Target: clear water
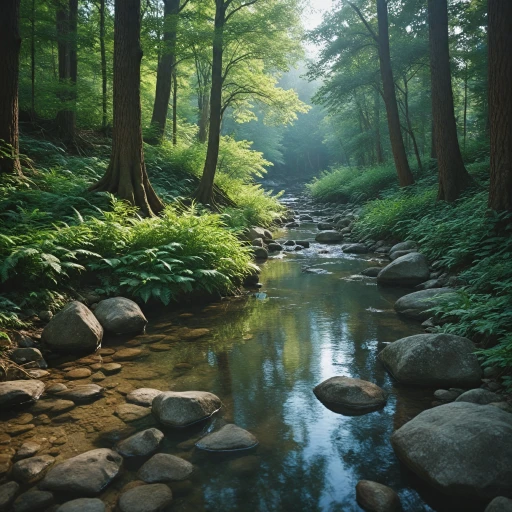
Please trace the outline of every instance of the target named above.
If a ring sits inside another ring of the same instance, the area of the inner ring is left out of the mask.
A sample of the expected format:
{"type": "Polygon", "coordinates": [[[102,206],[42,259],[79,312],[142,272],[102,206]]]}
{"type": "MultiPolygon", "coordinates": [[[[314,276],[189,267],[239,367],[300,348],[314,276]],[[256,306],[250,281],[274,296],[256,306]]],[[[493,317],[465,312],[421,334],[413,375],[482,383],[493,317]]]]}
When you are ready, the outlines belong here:
{"type": "MultiPolygon", "coordinates": [[[[357,276],[361,270],[379,262],[371,257],[344,255],[337,246],[312,245],[309,250],[281,255],[264,263],[261,278],[264,287],[247,298],[226,300],[209,306],[172,313],[157,311],[149,313],[150,325],[147,334],[127,343],[144,349],[146,358],[124,364],[121,373],[106,378],[103,383],[109,390],[105,398],[90,405],[78,407],[57,422],[42,424],[35,418],[36,428],[18,438],[39,441],[57,435],[66,440],[60,447],[62,459],[98,446],[108,446],[142,426],[126,425],[113,414],[128,390],[138,387],[153,387],[164,390],[203,390],[216,393],[225,405],[215,418],[190,430],[167,431],[164,450],[190,460],[198,467],[192,481],[173,485],[175,500],[172,511],[361,511],[355,500],[355,486],[360,479],[376,480],[398,491],[405,511],[464,510],[424,490],[398,462],[389,443],[392,432],[427,407],[432,399],[432,390],[409,389],[394,384],[377,359],[377,354],[387,343],[422,331],[419,325],[399,318],[393,311],[394,300],[406,291],[378,288],[374,279],[357,276]],[[334,413],[319,402],[311,391],[315,385],[336,374],[356,377],[376,383],[390,393],[389,404],[382,410],[361,416],[351,417],[334,413]],[[222,456],[202,453],[193,448],[193,440],[226,422],[233,422],[255,434],[261,443],[253,452],[222,456]],[[194,341],[179,341],[182,327],[210,329],[209,335],[194,341]],[[327,273],[308,273],[312,269],[322,269],[327,273]]],[[[123,475],[101,496],[107,503],[114,504],[120,489],[134,478],[141,461],[127,462],[123,475]]],[[[317,229],[312,225],[285,234],[291,239],[313,239],[317,229]]],[[[122,348],[128,341],[116,338],[107,341],[106,347],[122,348]]],[[[53,370],[53,379],[59,380],[59,368],[53,370]]]]}

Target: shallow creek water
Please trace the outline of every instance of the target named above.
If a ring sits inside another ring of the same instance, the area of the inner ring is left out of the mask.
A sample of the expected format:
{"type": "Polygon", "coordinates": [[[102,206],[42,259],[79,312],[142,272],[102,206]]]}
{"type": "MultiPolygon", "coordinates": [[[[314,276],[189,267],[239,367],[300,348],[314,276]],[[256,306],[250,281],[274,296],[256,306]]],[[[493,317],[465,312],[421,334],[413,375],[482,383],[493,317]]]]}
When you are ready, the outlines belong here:
{"type": "MultiPolygon", "coordinates": [[[[245,299],[230,299],[218,303],[171,313],[148,312],[148,333],[133,339],[108,338],[103,347],[117,349],[128,346],[143,348],[143,358],[122,363],[122,371],[96,383],[108,389],[105,398],[58,415],[31,415],[31,408],[4,415],[0,430],[11,431],[11,441],[0,447],[9,452],[28,439],[42,443],[45,451],[64,459],[93,448],[113,446],[114,442],[152,423],[151,418],[126,423],[113,414],[128,391],[142,386],[168,390],[205,390],[217,394],[225,404],[218,415],[204,424],[182,431],[167,431],[163,451],[189,459],[197,468],[192,481],[173,485],[175,497],[172,511],[361,511],[355,500],[355,484],[362,479],[374,480],[393,487],[399,494],[405,511],[456,510],[453,506],[440,505],[429,491],[425,492],[400,465],[389,443],[392,432],[431,404],[432,390],[409,389],[395,385],[377,359],[377,354],[387,343],[422,331],[420,325],[403,320],[393,312],[393,303],[405,290],[380,289],[373,279],[357,276],[361,270],[379,261],[373,256],[351,256],[342,253],[338,245],[314,245],[301,252],[287,252],[264,263],[260,280],[264,287],[245,299]],[[315,398],[312,387],[334,375],[357,377],[376,383],[391,394],[385,409],[361,416],[344,416],[330,411],[315,398]],[[233,422],[255,434],[261,444],[252,452],[218,456],[197,452],[192,441],[227,422],[233,422]],[[189,329],[208,328],[209,334],[193,341],[182,341],[189,329]],[[24,433],[12,435],[13,425],[36,425],[24,433]],[[321,269],[327,273],[309,273],[305,268],[321,269]]],[[[120,489],[135,478],[140,462],[126,462],[121,476],[100,497],[113,507],[120,489]]],[[[314,240],[317,226],[310,224],[280,235],[291,239],[314,240]]],[[[52,382],[67,382],[64,371],[81,364],[61,362],[51,373],[52,382]]],[[[91,382],[91,378],[74,381],[81,384],[91,382]]],[[[92,364],[87,358],[81,365],[92,364]]]]}

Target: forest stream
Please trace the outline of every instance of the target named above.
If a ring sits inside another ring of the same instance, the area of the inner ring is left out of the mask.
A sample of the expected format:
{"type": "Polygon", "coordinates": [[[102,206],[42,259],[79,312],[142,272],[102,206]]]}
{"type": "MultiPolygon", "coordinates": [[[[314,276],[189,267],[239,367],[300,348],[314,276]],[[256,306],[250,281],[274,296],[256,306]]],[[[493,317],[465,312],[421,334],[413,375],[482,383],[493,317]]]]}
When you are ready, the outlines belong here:
{"type": "MultiPolygon", "coordinates": [[[[208,421],[183,430],[166,430],[161,452],[174,454],[194,463],[195,471],[189,481],[170,484],[174,493],[173,511],[361,511],[355,499],[355,486],[360,479],[377,481],[396,489],[405,511],[465,510],[426,490],[400,465],[389,442],[392,432],[430,406],[433,390],[396,385],[376,358],[379,351],[396,339],[423,332],[419,324],[397,317],[392,305],[406,290],[378,287],[375,280],[358,274],[365,268],[385,263],[378,255],[350,255],[342,252],[340,246],[315,244],[316,225],[312,223],[274,234],[277,239],[311,240],[310,247],[301,251],[288,250],[262,264],[261,287],[250,295],[172,313],[148,312],[149,325],[146,333],[133,338],[110,337],[105,340],[99,356],[52,361],[52,382],[79,384],[95,382],[107,390],[104,397],[90,404],[78,406],[67,412],[41,414],[41,401],[33,407],[2,414],[1,428],[12,437],[9,449],[31,440],[41,444],[44,452],[65,459],[98,447],[112,448],[117,441],[150,426],[158,426],[152,415],[122,410],[127,392],[142,387],[179,391],[198,390],[212,392],[222,399],[223,408],[208,421]],[[360,416],[346,416],[329,410],[313,395],[314,386],[336,375],[360,378],[377,384],[390,394],[384,409],[360,416]],[[193,445],[200,437],[226,423],[233,423],[254,433],[260,444],[252,450],[219,455],[200,451],[193,445]],[[118,362],[122,369],[106,366],[115,374],[100,369],[101,363],[118,362]]],[[[121,474],[100,497],[107,505],[114,505],[121,489],[134,479],[143,461],[126,460],[121,474]]],[[[294,197],[284,198],[294,208],[294,197]]]]}

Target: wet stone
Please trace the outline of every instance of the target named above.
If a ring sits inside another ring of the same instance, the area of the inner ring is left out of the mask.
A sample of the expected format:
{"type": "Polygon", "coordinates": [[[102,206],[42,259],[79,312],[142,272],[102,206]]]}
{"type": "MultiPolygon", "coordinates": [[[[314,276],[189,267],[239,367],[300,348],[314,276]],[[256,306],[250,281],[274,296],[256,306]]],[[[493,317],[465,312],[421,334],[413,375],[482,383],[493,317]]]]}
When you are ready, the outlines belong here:
{"type": "Polygon", "coordinates": [[[54,503],[54,499],[52,493],[38,490],[31,490],[23,494],[22,494],[14,501],[13,512],[40,512],[44,511],[54,503]]]}
{"type": "Polygon", "coordinates": [[[401,509],[400,501],[398,496],[395,491],[390,488],[379,483],[365,480],[358,482],[356,489],[356,497],[357,501],[366,512],[399,512],[401,509]]]}
{"type": "Polygon", "coordinates": [[[70,400],[56,399],[44,399],[46,400],[41,400],[34,405],[31,410],[34,414],[47,413],[57,414],[72,410],[75,406],[74,402],[70,400]]]}
{"type": "Polygon", "coordinates": [[[255,473],[260,469],[261,463],[261,458],[257,456],[246,456],[230,461],[229,466],[230,471],[237,474],[242,476],[251,474],[255,473]]]}
{"type": "Polygon", "coordinates": [[[193,466],[188,461],[170,454],[159,453],[155,455],[142,466],[137,474],[138,478],[148,483],[170,482],[175,481],[182,481],[188,479],[193,472],[193,466]]]}
{"type": "Polygon", "coordinates": [[[20,460],[32,457],[41,449],[41,445],[33,442],[27,442],[22,445],[16,453],[15,458],[16,460],[20,460]]]}
{"type": "Polygon", "coordinates": [[[97,351],[97,353],[98,355],[103,356],[108,356],[112,355],[116,352],[114,349],[108,348],[102,348],[97,351]]]}
{"type": "Polygon", "coordinates": [[[44,390],[44,383],[37,380],[20,380],[16,381],[9,381],[0,383],[0,408],[3,410],[10,407],[39,399],[44,390]]]}
{"type": "Polygon", "coordinates": [[[249,449],[254,448],[258,443],[257,438],[249,432],[233,424],[227,424],[218,431],[211,433],[204,437],[196,443],[196,447],[208,451],[231,451],[249,449]]]}
{"type": "Polygon", "coordinates": [[[12,477],[17,481],[21,483],[31,483],[36,481],[43,477],[45,471],[54,463],[55,459],[48,455],[42,455],[24,459],[15,463],[12,468],[12,477]]]}
{"type": "Polygon", "coordinates": [[[70,371],[66,373],[66,377],[70,379],[81,379],[90,377],[92,373],[90,369],[86,368],[78,368],[76,369],[70,370],[70,371]]]}
{"type": "Polygon", "coordinates": [[[9,510],[10,506],[13,502],[19,490],[19,485],[15,482],[9,482],[0,486],[0,511],[4,512],[5,511],[9,510]]]}
{"type": "Polygon", "coordinates": [[[80,498],[65,503],[57,508],[56,512],[106,512],[106,507],[104,503],[98,498],[80,498]]]}
{"type": "Polygon", "coordinates": [[[129,361],[134,360],[140,358],[144,354],[141,349],[131,348],[126,348],[118,351],[112,356],[115,361],[129,361]]]}
{"type": "Polygon", "coordinates": [[[160,431],[154,428],[151,428],[138,433],[118,443],[116,451],[125,457],[146,456],[156,451],[164,438],[164,434],[160,431]]]}
{"type": "Polygon", "coordinates": [[[103,373],[108,374],[108,375],[117,373],[122,370],[122,365],[117,363],[107,363],[102,365],[101,369],[103,373]]]}
{"type": "Polygon", "coordinates": [[[29,431],[35,428],[35,425],[33,424],[18,425],[8,424],[4,430],[5,430],[5,432],[12,436],[15,436],[20,435],[29,431]]]}
{"type": "Polygon", "coordinates": [[[62,383],[56,383],[48,386],[45,391],[50,394],[55,394],[65,390],[68,389],[66,385],[62,383]]]}
{"type": "Polygon", "coordinates": [[[126,404],[122,404],[117,407],[115,411],[115,415],[125,422],[132,422],[141,420],[151,415],[151,408],[141,406],[133,404],[128,403],[126,404]]]}
{"type": "Polygon", "coordinates": [[[91,402],[97,400],[103,396],[103,388],[95,384],[89,384],[85,385],[78,385],[72,388],[61,391],[54,394],[60,398],[67,399],[79,404],[91,402]]]}
{"type": "Polygon", "coordinates": [[[172,491],[164,484],[154,484],[150,485],[137,486],[123,493],[120,497],[118,505],[121,512],[159,512],[165,510],[169,506],[172,501],[172,491]]]}
{"type": "Polygon", "coordinates": [[[151,407],[153,400],[163,392],[157,389],[147,388],[140,388],[130,392],[125,399],[130,403],[145,407],[151,407]]]}

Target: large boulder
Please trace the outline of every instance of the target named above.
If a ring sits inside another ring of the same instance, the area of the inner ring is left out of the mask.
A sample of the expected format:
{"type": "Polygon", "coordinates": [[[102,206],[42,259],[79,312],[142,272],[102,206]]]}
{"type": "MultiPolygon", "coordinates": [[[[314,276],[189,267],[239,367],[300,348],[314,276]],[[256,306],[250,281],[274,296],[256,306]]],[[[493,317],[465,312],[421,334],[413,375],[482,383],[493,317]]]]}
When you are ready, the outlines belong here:
{"type": "Polygon", "coordinates": [[[429,279],[430,273],[427,260],[424,255],[416,252],[408,254],[397,259],[382,269],[377,278],[378,284],[394,286],[415,286],[429,279]]]}
{"type": "Polygon", "coordinates": [[[418,320],[424,321],[431,317],[433,313],[429,313],[428,310],[438,305],[441,301],[446,299],[453,295],[456,291],[452,288],[438,288],[436,289],[428,289],[419,291],[403,296],[395,303],[394,308],[398,314],[418,320]]]}
{"type": "Polygon", "coordinates": [[[44,382],[37,380],[19,380],[17,381],[9,381],[0,383],[0,408],[4,410],[9,407],[15,406],[24,403],[37,401],[44,391],[45,387],[44,382]]]}
{"type": "Polygon", "coordinates": [[[491,501],[485,510],[485,512],[512,512],[512,500],[505,497],[499,496],[501,497],[497,497],[491,501]]]}
{"type": "Polygon", "coordinates": [[[391,438],[392,445],[399,459],[422,479],[447,494],[457,496],[491,498],[498,496],[512,496],[512,443],[506,441],[512,439],[512,415],[492,406],[483,406],[463,402],[448,404],[424,411],[395,432],[391,438]]]}
{"type": "Polygon", "coordinates": [[[247,234],[247,238],[250,242],[251,241],[258,238],[267,239],[272,239],[272,233],[268,230],[264,228],[258,227],[250,227],[247,234]]]}
{"type": "Polygon", "coordinates": [[[94,311],[94,314],[103,328],[107,331],[118,334],[136,333],[143,332],[147,324],[147,320],[140,308],[135,302],[123,297],[116,297],[100,301],[94,311]]]}
{"type": "Polygon", "coordinates": [[[361,480],[356,486],[356,500],[363,509],[368,512],[400,512],[401,508],[400,499],[394,490],[386,486],[376,482],[365,480],[361,480]]]}
{"type": "Polygon", "coordinates": [[[196,443],[196,447],[203,450],[217,452],[232,451],[245,450],[253,448],[258,445],[258,441],[256,437],[246,430],[233,424],[229,424],[224,426],[219,430],[205,436],[196,443]]]}
{"type": "Polygon", "coordinates": [[[386,392],[373,383],[358,379],[341,376],[337,376],[329,379],[316,386],[313,390],[318,399],[327,405],[339,407],[339,412],[345,412],[351,414],[366,413],[377,409],[385,405],[387,398],[386,392]]]}
{"type": "Polygon", "coordinates": [[[433,387],[475,387],[481,384],[482,371],[474,351],[474,345],[469,339],[449,334],[420,334],[401,339],[385,347],[379,355],[380,359],[396,380],[405,384],[433,387]]]}
{"type": "Polygon", "coordinates": [[[215,395],[211,393],[199,391],[177,392],[170,391],[162,393],[155,398],[152,403],[152,412],[163,425],[174,427],[185,427],[199,422],[210,417],[220,409],[222,405],[221,400],[215,395]]]}
{"type": "Polygon", "coordinates": [[[42,340],[51,348],[57,351],[69,353],[88,352],[95,352],[101,343],[103,335],[103,328],[94,315],[84,304],[74,301],[69,304],[53,317],[44,329],[42,333],[42,340]]]}
{"type": "Polygon", "coordinates": [[[123,459],[119,454],[112,450],[108,449],[96,449],[81,454],[67,460],[53,467],[47,474],[41,483],[40,488],[44,490],[71,493],[80,496],[94,496],[100,493],[118,474],[122,465],[123,459]]]}
{"type": "Polygon", "coordinates": [[[343,235],[337,231],[332,230],[334,231],[324,231],[318,234],[315,238],[316,241],[320,243],[337,243],[342,241],[343,239],[343,235]]]}

